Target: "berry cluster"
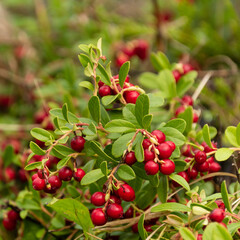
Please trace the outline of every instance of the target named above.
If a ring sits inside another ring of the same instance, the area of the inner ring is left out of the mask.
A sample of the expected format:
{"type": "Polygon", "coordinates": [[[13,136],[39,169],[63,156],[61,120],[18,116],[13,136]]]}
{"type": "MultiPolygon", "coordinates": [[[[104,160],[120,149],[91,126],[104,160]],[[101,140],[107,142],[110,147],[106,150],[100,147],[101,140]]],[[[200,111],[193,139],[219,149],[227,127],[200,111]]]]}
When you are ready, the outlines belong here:
{"type": "Polygon", "coordinates": [[[117,67],[121,67],[124,63],[130,60],[133,56],[137,56],[140,60],[144,61],[147,58],[148,52],[149,47],[148,42],[142,39],[137,39],[139,40],[134,40],[125,44],[122,46],[121,46],[116,55],[115,63],[117,67]]]}
{"type": "MultiPolygon", "coordinates": [[[[149,175],[153,175],[157,174],[160,170],[161,174],[168,175],[174,172],[175,168],[175,165],[173,161],[169,159],[171,156],[176,147],[174,143],[171,141],[165,141],[166,137],[164,133],[159,130],[154,130],[151,134],[152,137],[144,139],[142,144],[144,151],[144,168],[147,174],[149,175]]],[[[129,151],[125,156],[125,162],[129,165],[135,164],[136,160],[135,155],[133,151],[129,151]]]]}
{"type": "Polygon", "coordinates": [[[178,64],[177,67],[177,69],[173,70],[172,73],[175,79],[175,80],[177,84],[179,80],[180,82],[181,77],[188,73],[189,72],[194,70],[193,66],[190,64],[178,64]]]}
{"type": "Polygon", "coordinates": [[[124,83],[123,90],[119,84],[119,77],[118,75],[111,77],[111,86],[106,85],[101,81],[98,82],[99,90],[99,96],[102,97],[111,95],[115,95],[120,93],[123,97],[126,102],[127,103],[131,103],[135,104],[137,99],[140,94],[139,91],[141,91],[141,89],[130,83],[129,82],[130,77],[128,75],[126,78],[124,83]]]}
{"type": "Polygon", "coordinates": [[[2,224],[3,222],[3,225],[6,230],[11,231],[15,229],[17,224],[17,221],[21,219],[20,218],[19,213],[13,210],[9,210],[6,214],[4,218],[2,224]]]}
{"type": "Polygon", "coordinates": [[[102,208],[97,208],[92,211],[91,216],[92,222],[96,225],[103,225],[107,222],[108,218],[111,219],[118,219],[126,217],[123,211],[123,207],[121,206],[122,200],[127,202],[131,202],[135,200],[135,193],[132,187],[125,183],[120,185],[119,185],[117,190],[112,190],[109,195],[109,193],[106,194],[102,192],[95,192],[91,197],[91,203],[96,206],[105,206],[102,208]]]}

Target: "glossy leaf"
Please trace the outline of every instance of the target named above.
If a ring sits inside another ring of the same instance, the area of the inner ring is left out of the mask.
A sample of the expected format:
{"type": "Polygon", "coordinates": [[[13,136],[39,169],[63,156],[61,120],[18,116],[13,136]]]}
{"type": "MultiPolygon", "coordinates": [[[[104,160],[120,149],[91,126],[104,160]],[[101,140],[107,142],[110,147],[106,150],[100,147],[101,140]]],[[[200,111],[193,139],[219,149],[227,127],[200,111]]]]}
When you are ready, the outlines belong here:
{"type": "Polygon", "coordinates": [[[31,131],[31,135],[35,138],[41,141],[46,142],[53,139],[53,136],[46,130],[39,128],[33,128],[31,131]]]}
{"type": "Polygon", "coordinates": [[[87,173],[86,174],[82,179],[81,181],[81,185],[88,185],[92,183],[97,181],[105,176],[102,172],[101,169],[95,169],[87,173]]]}
{"type": "Polygon", "coordinates": [[[167,122],[164,126],[165,127],[169,127],[177,129],[179,132],[183,133],[186,127],[186,123],[184,119],[176,118],[178,119],[173,119],[167,122]]]}
{"type": "Polygon", "coordinates": [[[125,164],[122,165],[118,168],[117,173],[120,178],[125,181],[133,180],[136,176],[135,173],[131,167],[125,164]]]}
{"type": "Polygon", "coordinates": [[[183,239],[184,240],[196,240],[195,236],[194,235],[189,229],[185,227],[181,227],[179,230],[180,234],[183,239]]]}
{"type": "Polygon", "coordinates": [[[172,212],[176,211],[177,212],[190,212],[191,210],[190,208],[185,205],[179,203],[171,202],[169,203],[163,203],[159,205],[152,208],[151,211],[152,212],[170,211],[172,212]]]}
{"type": "Polygon", "coordinates": [[[209,147],[212,148],[212,145],[210,135],[209,126],[206,124],[205,124],[202,130],[202,132],[204,140],[209,147]]]}
{"type": "Polygon", "coordinates": [[[214,222],[209,224],[204,231],[203,236],[203,240],[232,240],[232,238],[230,234],[225,227],[224,227],[218,223],[214,222]]]}
{"type": "Polygon", "coordinates": [[[226,181],[224,180],[221,185],[221,193],[223,201],[225,205],[225,206],[230,213],[232,212],[231,207],[229,200],[229,197],[226,184],[226,181]]]}
{"type": "Polygon", "coordinates": [[[101,118],[100,111],[100,102],[98,97],[96,96],[92,96],[88,103],[88,107],[93,120],[97,122],[98,123],[99,123],[101,118]]]}
{"type": "Polygon", "coordinates": [[[106,130],[110,132],[123,133],[131,131],[135,131],[136,127],[131,122],[124,120],[120,119],[116,119],[111,121],[105,125],[105,130],[106,130]]]}
{"type": "Polygon", "coordinates": [[[124,63],[121,67],[119,71],[119,85],[123,88],[124,83],[128,74],[130,67],[130,62],[128,61],[124,63]]]}
{"type": "Polygon", "coordinates": [[[167,202],[167,197],[169,188],[168,177],[165,175],[161,176],[160,175],[159,185],[157,189],[157,193],[160,201],[163,203],[167,202]]]}
{"type": "Polygon", "coordinates": [[[224,161],[231,157],[231,155],[232,155],[234,151],[233,149],[225,148],[220,148],[216,151],[215,156],[216,160],[219,161],[224,161]]]}
{"type": "Polygon", "coordinates": [[[30,144],[30,148],[32,151],[33,152],[38,155],[45,155],[46,153],[46,151],[41,149],[35,142],[31,141],[30,144]]]}
{"type": "Polygon", "coordinates": [[[115,94],[117,95],[111,95],[102,97],[102,104],[105,106],[107,106],[113,102],[117,99],[119,99],[117,98],[121,95],[119,94],[115,94]]]}
{"type": "Polygon", "coordinates": [[[135,106],[135,115],[137,120],[139,124],[139,125],[143,127],[143,119],[145,115],[148,115],[149,111],[149,97],[145,94],[141,94],[137,99],[135,106]]]}
{"type": "Polygon", "coordinates": [[[229,126],[229,128],[228,126],[225,132],[225,135],[230,144],[231,144],[236,147],[239,147],[240,145],[238,144],[236,136],[237,128],[233,126],[229,126]]]}
{"type": "Polygon", "coordinates": [[[175,174],[171,174],[170,176],[169,174],[169,178],[181,185],[182,187],[189,191],[190,191],[190,187],[188,183],[184,178],[179,175],[175,174]]]}
{"type": "Polygon", "coordinates": [[[88,81],[83,81],[79,83],[79,86],[86,88],[92,91],[94,91],[94,87],[92,83],[88,81]]]}

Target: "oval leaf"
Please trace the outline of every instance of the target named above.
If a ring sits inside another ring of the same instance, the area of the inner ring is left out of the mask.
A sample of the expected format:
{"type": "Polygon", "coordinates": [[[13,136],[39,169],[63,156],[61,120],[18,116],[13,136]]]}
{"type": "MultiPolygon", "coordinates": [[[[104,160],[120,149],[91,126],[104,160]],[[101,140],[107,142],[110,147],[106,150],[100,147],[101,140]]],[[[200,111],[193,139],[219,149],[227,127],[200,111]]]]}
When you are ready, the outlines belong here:
{"type": "Polygon", "coordinates": [[[123,180],[127,181],[135,179],[136,176],[135,173],[131,167],[125,164],[123,165],[122,165],[118,168],[117,173],[119,177],[123,180]]]}
{"type": "Polygon", "coordinates": [[[81,181],[81,185],[88,185],[99,180],[100,179],[105,176],[102,172],[101,169],[97,169],[93,170],[89,172],[83,177],[81,181]]]}

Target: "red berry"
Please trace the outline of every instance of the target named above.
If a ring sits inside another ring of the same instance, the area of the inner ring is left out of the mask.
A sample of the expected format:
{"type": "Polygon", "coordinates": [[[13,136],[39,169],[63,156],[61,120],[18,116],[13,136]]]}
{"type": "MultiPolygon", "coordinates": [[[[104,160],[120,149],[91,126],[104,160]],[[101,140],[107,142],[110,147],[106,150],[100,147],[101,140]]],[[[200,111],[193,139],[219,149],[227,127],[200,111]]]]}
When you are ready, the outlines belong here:
{"type": "Polygon", "coordinates": [[[198,171],[201,172],[207,172],[209,169],[209,163],[207,162],[205,162],[201,164],[196,163],[198,164],[195,165],[198,171]]]}
{"type": "Polygon", "coordinates": [[[126,218],[132,218],[133,216],[133,212],[134,212],[132,207],[129,207],[125,213],[124,216],[126,218]]]}
{"type": "Polygon", "coordinates": [[[3,222],[2,222],[5,229],[9,231],[13,231],[16,227],[16,221],[13,221],[7,218],[3,219],[3,222]]]}
{"type": "Polygon", "coordinates": [[[210,148],[206,143],[207,142],[204,142],[201,144],[204,148],[204,152],[208,153],[214,151],[217,147],[215,143],[213,141],[212,143],[212,147],[214,148],[210,148]]]}
{"type": "Polygon", "coordinates": [[[218,223],[222,222],[225,217],[225,211],[223,209],[217,208],[215,209],[210,213],[209,218],[212,220],[210,221],[218,222],[220,222],[218,223]]]}
{"type": "MultiPolygon", "coordinates": [[[[190,180],[188,175],[184,170],[183,172],[179,172],[178,175],[182,177],[188,182],[190,181],[188,180],[190,180]]],[[[172,182],[174,187],[176,187],[181,186],[176,182],[174,181],[172,182]]]]}
{"type": "Polygon", "coordinates": [[[172,148],[166,143],[163,143],[159,145],[158,144],[157,148],[159,152],[159,155],[161,159],[167,159],[171,156],[172,152],[172,148]]]}
{"type": "Polygon", "coordinates": [[[176,199],[168,199],[167,202],[177,202],[176,199]]]}
{"type": "Polygon", "coordinates": [[[219,163],[215,162],[211,163],[210,162],[209,169],[210,174],[211,173],[215,172],[219,172],[221,169],[221,165],[220,167],[219,163]]]}
{"type": "Polygon", "coordinates": [[[140,94],[136,91],[125,91],[124,93],[124,97],[127,103],[131,103],[136,104],[137,99],[140,94]]]}
{"type": "Polygon", "coordinates": [[[114,195],[111,195],[110,198],[111,201],[109,202],[114,203],[121,205],[121,201],[122,202],[120,198],[114,195]]]}
{"type": "Polygon", "coordinates": [[[85,175],[85,171],[83,169],[79,168],[78,168],[76,172],[73,173],[73,176],[76,181],[80,182],[84,176],[85,175]]]}
{"type": "Polygon", "coordinates": [[[188,157],[193,157],[192,150],[191,146],[189,145],[184,145],[181,150],[182,155],[188,157]]]}
{"type": "Polygon", "coordinates": [[[26,182],[28,180],[26,175],[26,171],[24,169],[20,169],[18,173],[18,175],[19,179],[23,182],[26,182]]]}
{"type": "Polygon", "coordinates": [[[38,191],[43,190],[45,187],[45,180],[44,179],[40,179],[38,176],[37,179],[36,177],[32,183],[33,189],[37,190],[38,191]]]}
{"type": "Polygon", "coordinates": [[[37,139],[35,139],[35,143],[41,148],[44,148],[45,146],[45,142],[43,142],[37,139]]]}
{"type": "Polygon", "coordinates": [[[136,44],[135,47],[134,51],[137,56],[142,60],[145,60],[147,58],[148,50],[149,47],[147,41],[140,39],[138,40],[137,40],[135,44],[136,44]]]}
{"type": "Polygon", "coordinates": [[[48,178],[48,181],[51,186],[52,191],[53,190],[56,190],[60,188],[62,186],[62,182],[59,178],[58,176],[52,176],[48,178]]]}
{"type": "Polygon", "coordinates": [[[190,179],[194,179],[198,176],[198,172],[195,166],[191,167],[193,168],[188,168],[187,172],[190,179]]]}
{"type": "Polygon", "coordinates": [[[198,240],[202,240],[202,234],[198,234],[197,239],[198,240]]]}
{"type": "Polygon", "coordinates": [[[99,89],[99,95],[102,97],[107,96],[112,94],[112,90],[111,90],[110,86],[104,85],[105,86],[101,86],[99,89]]]}
{"type": "Polygon", "coordinates": [[[206,162],[207,156],[205,152],[201,151],[197,151],[195,155],[195,160],[198,164],[202,164],[202,163],[206,162]]]}
{"type": "Polygon", "coordinates": [[[163,160],[164,163],[161,163],[160,168],[160,172],[165,175],[169,175],[174,172],[175,168],[175,164],[172,160],[166,159],[163,160]]]}
{"type": "Polygon", "coordinates": [[[115,219],[122,218],[123,216],[123,209],[121,205],[114,203],[110,204],[109,204],[107,208],[107,215],[112,218],[115,219]]]}
{"type": "Polygon", "coordinates": [[[199,116],[198,115],[194,110],[193,115],[193,123],[197,123],[199,119],[199,116]]]}
{"type": "Polygon", "coordinates": [[[227,228],[227,226],[224,222],[220,222],[219,224],[226,228],[227,228]]]}
{"type": "Polygon", "coordinates": [[[99,89],[100,88],[105,84],[100,80],[99,82],[98,82],[99,89]]]}
{"type": "Polygon", "coordinates": [[[60,180],[65,181],[70,181],[72,179],[73,173],[72,169],[70,167],[64,166],[64,167],[60,169],[58,175],[59,173],[59,176],[60,180]]]}
{"type": "Polygon", "coordinates": [[[167,143],[171,148],[173,153],[174,149],[175,151],[176,146],[174,142],[170,141],[166,141],[165,143],[167,143]]]}
{"type": "Polygon", "coordinates": [[[115,63],[117,67],[121,67],[125,62],[129,61],[129,57],[125,54],[122,52],[121,52],[117,54],[116,58],[115,63]]]}
{"type": "Polygon", "coordinates": [[[185,111],[185,106],[181,106],[177,108],[175,112],[175,116],[177,117],[177,116],[185,111]]]}
{"type": "Polygon", "coordinates": [[[46,169],[39,169],[37,173],[39,178],[44,179],[44,173],[45,175],[45,176],[49,176],[49,171],[46,169]]]}
{"type": "Polygon", "coordinates": [[[75,136],[71,141],[71,148],[76,151],[79,152],[80,152],[84,149],[85,139],[83,137],[79,136],[75,136]]]}
{"type": "Polygon", "coordinates": [[[217,204],[218,208],[225,210],[225,203],[224,205],[223,201],[219,200],[216,200],[215,203],[217,204]]]}
{"type": "Polygon", "coordinates": [[[143,148],[144,149],[148,149],[150,146],[151,145],[151,141],[148,139],[144,139],[142,144],[143,148]]]}
{"type": "Polygon", "coordinates": [[[132,44],[127,44],[122,50],[124,54],[126,54],[130,59],[135,53],[134,45],[132,44]]]}
{"type": "Polygon", "coordinates": [[[103,225],[107,222],[107,219],[105,214],[101,208],[96,208],[98,209],[94,209],[91,214],[91,217],[93,224],[98,226],[103,225]]]}
{"type": "Polygon", "coordinates": [[[183,73],[186,74],[191,71],[194,70],[194,69],[191,64],[184,64],[183,67],[183,73]]]}
{"type": "Polygon", "coordinates": [[[134,201],[135,197],[135,193],[132,187],[127,184],[122,184],[124,185],[121,185],[119,189],[117,191],[118,194],[121,199],[125,201],[134,201]]]}
{"type": "Polygon", "coordinates": [[[151,225],[146,225],[148,224],[144,225],[145,230],[148,232],[152,232],[153,231],[151,227],[153,226],[151,225]]]}
{"type": "Polygon", "coordinates": [[[144,168],[147,174],[150,175],[154,175],[158,173],[159,169],[159,167],[158,163],[156,163],[153,161],[149,161],[145,164],[144,168]]]}
{"type": "Polygon", "coordinates": [[[212,156],[213,157],[209,157],[207,160],[207,161],[209,164],[214,163],[214,157],[212,156]]]}
{"type": "Polygon", "coordinates": [[[8,211],[7,215],[9,220],[12,221],[16,221],[20,219],[19,213],[15,212],[17,211],[11,210],[9,211],[8,211]]]}
{"type": "Polygon", "coordinates": [[[137,160],[136,159],[135,154],[132,150],[131,152],[128,152],[125,157],[125,163],[129,165],[133,165],[137,160]]]}
{"type": "Polygon", "coordinates": [[[36,178],[40,178],[38,176],[38,173],[34,173],[36,174],[33,174],[31,178],[33,182],[36,178]]]}
{"type": "Polygon", "coordinates": [[[173,70],[172,73],[175,79],[176,83],[180,80],[181,76],[181,73],[177,70],[173,70]]]}
{"type": "Polygon", "coordinates": [[[105,204],[105,193],[101,192],[95,192],[91,197],[91,203],[96,206],[101,206],[105,204]]]}
{"type": "Polygon", "coordinates": [[[164,142],[165,142],[166,137],[164,133],[162,131],[158,130],[155,130],[150,133],[156,137],[159,144],[163,143],[164,142]]]}
{"type": "Polygon", "coordinates": [[[155,156],[154,152],[150,151],[147,149],[145,149],[144,152],[144,160],[145,162],[154,160],[155,156]]]}
{"type": "Polygon", "coordinates": [[[11,167],[6,167],[5,170],[5,177],[7,182],[9,182],[16,179],[16,174],[15,170],[11,167]]]}
{"type": "Polygon", "coordinates": [[[134,233],[138,233],[138,223],[134,223],[136,224],[132,225],[132,230],[134,233]]]}
{"type": "Polygon", "coordinates": [[[191,96],[187,95],[186,95],[182,97],[182,101],[181,101],[183,105],[189,106],[193,106],[193,100],[191,96]]]}

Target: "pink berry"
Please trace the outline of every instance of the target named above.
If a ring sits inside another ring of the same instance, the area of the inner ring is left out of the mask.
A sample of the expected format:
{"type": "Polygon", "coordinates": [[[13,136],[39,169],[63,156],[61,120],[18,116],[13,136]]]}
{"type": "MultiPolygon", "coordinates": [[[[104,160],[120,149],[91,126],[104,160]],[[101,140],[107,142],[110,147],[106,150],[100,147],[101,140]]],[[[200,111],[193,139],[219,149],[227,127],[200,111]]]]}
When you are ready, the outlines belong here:
{"type": "Polygon", "coordinates": [[[143,40],[144,39],[140,39],[134,44],[136,44],[135,47],[134,51],[137,56],[142,60],[145,60],[147,57],[149,45],[148,45],[147,41],[143,40]]]}
{"type": "Polygon", "coordinates": [[[123,217],[123,209],[121,205],[114,203],[110,204],[109,204],[107,208],[107,215],[112,218],[114,219],[118,219],[123,217]]]}
{"type": "Polygon", "coordinates": [[[76,151],[79,152],[80,152],[84,149],[85,139],[83,137],[79,136],[75,136],[71,141],[71,148],[76,151]]]}
{"type": "Polygon", "coordinates": [[[13,170],[13,168],[9,166],[10,167],[6,167],[5,170],[5,177],[7,182],[8,182],[12,181],[16,179],[16,173],[14,168],[13,170]]]}
{"type": "Polygon", "coordinates": [[[172,73],[176,82],[176,83],[180,80],[181,76],[181,73],[177,70],[173,70],[172,73]]]}
{"type": "Polygon", "coordinates": [[[193,123],[197,123],[199,119],[199,116],[198,115],[194,110],[193,115],[193,123]]]}
{"type": "Polygon", "coordinates": [[[220,222],[218,223],[222,222],[225,217],[225,211],[223,209],[217,208],[215,209],[210,213],[209,217],[211,221],[216,222],[220,222]]]}
{"type": "Polygon", "coordinates": [[[198,240],[202,240],[202,234],[198,234],[197,239],[198,240]]]}
{"type": "Polygon", "coordinates": [[[194,70],[194,69],[191,64],[184,64],[183,67],[183,73],[186,74],[191,71],[194,70]]]}
{"type": "Polygon", "coordinates": [[[125,201],[134,201],[135,197],[135,193],[132,187],[127,184],[122,184],[124,185],[121,185],[119,189],[117,191],[118,194],[121,199],[125,201]]]}
{"type": "Polygon", "coordinates": [[[128,152],[125,157],[125,163],[129,165],[133,165],[137,160],[136,159],[135,154],[132,150],[131,152],[128,152]]]}
{"type": "Polygon", "coordinates": [[[193,100],[191,96],[187,95],[186,95],[182,97],[182,104],[188,106],[193,106],[193,100]]]}
{"type": "Polygon", "coordinates": [[[175,164],[172,160],[166,159],[162,160],[163,162],[162,164],[161,162],[160,168],[160,172],[165,175],[169,175],[175,171],[175,164]]]}
{"type": "Polygon", "coordinates": [[[69,181],[71,180],[73,176],[73,172],[71,168],[66,166],[64,166],[64,167],[60,169],[58,175],[59,173],[59,176],[60,180],[65,181],[69,181]]]}
{"type": "Polygon", "coordinates": [[[149,161],[145,164],[144,168],[148,176],[149,175],[153,175],[157,174],[159,170],[159,166],[158,163],[153,162],[155,161],[149,161]]]}
{"type": "Polygon", "coordinates": [[[84,176],[85,175],[85,171],[83,169],[79,168],[78,168],[76,172],[73,173],[73,176],[76,181],[80,182],[84,176]]]}
{"type": "Polygon", "coordinates": [[[177,108],[175,112],[175,116],[177,117],[177,116],[185,111],[185,106],[181,106],[177,108]]]}
{"type": "Polygon", "coordinates": [[[101,208],[96,208],[98,209],[94,209],[91,214],[91,218],[94,225],[99,226],[103,225],[107,222],[107,218],[105,214],[101,208]]]}
{"type": "Polygon", "coordinates": [[[156,137],[159,144],[163,143],[164,142],[165,142],[166,137],[164,133],[162,131],[158,130],[155,130],[150,133],[156,137]]]}
{"type": "Polygon", "coordinates": [[[125,62],[129,61],[129,57],[125,54],[122,52],[121,52],[117,54],[115,61],[115,63],[117,67],[121,67],[125,62]]]}
{"type": "Polygon", "coordinates": [[[105,193],[101,192],[95,192],[91,197],[91,203],[96,206],[101,206],[105,204],[105,193]]]}

